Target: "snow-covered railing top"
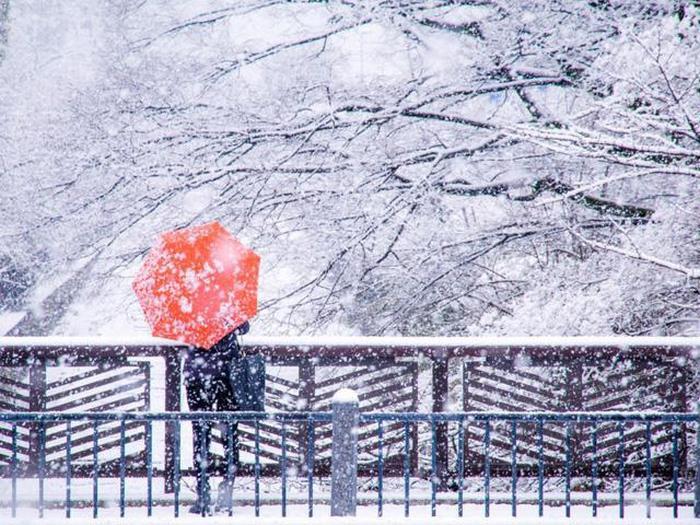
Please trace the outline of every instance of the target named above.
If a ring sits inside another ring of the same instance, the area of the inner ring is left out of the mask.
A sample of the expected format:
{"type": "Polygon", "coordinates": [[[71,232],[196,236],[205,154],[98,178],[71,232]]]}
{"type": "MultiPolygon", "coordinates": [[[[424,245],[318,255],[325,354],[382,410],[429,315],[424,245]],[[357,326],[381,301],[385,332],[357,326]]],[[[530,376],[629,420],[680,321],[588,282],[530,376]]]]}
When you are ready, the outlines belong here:
{"type": "Polygon", "coordinates": [[[462,337],[402,337],[398,336],[380,337],[348,336],[303,336],[281,337],[261,337],[245,336],[243,340],[243,346],[286,346],[329,347],[355,347],[389,348],[396,347],[432,348],[535,348],[548,347],[627,348],[670,348],[677,347],[688,348],[692,347],[700,349],[700,337],[635,337],[613,336],[530,336],[510,337],[492,336],[462,337]]]}
{"type": "MultiPolygon", "coordinates": [[[[462,357],[483,358],[532,359],[546,364],[551,359],[555,360],[580,358],[589,359],[622,354],[634,359],[673,357],[700,360],[700,337],[622,337],[584,336],[562,337],[379,337],[319,336],[285,337],[245,336],[240,339],[245,353],[260,353],[273,360],[322,358],[335,359],[421,357],[437,360],[462,357]]],[[[79,359],[93,358],[97,355],[116,357],[137,356],[159,356],[173,361],[188,346],[172,340],[149,337],[69,337],[55,336],[51,337],[0,337],[0,364],[9,360],[40,358],[64,358],[79,359]]]]}
{"type": "MultiPolygon", "coordinates": [[[[290,348],[295,347],[301,350],[332,348],[369,348],[379,350],[399,349],[403,352],[408,349],[413,349],[419,353],[425,349],[526,349],[530,348],[547,349],[577,348],[630,350],[639,349],[696,349],[700,353],[700,337],[645,337],[607,336],[546,336],[498,337],[494,336],[470,337],[403,337],[327,336],[242,336],[241,341],[242,347],[254,349],[290,348]]],[[[48,337],[0,337],[0,350],[14,348],[124,347],[129,348],[162,347],[187,347],[182,343],[166,339],[146,336],[50,336],[48,337]]]]}

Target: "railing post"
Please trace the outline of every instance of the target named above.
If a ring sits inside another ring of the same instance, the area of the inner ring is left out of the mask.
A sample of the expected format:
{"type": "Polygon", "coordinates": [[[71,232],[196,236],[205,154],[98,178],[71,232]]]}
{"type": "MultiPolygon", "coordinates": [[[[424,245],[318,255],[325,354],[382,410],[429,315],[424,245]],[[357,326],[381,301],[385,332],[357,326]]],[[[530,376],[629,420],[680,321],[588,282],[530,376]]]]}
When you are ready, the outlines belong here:
{"type": "MultiPolygon", "coordinates": [[[[444,349],[437,349],[433,352],[432,373],[433,412],[438,413],[447,411],[448,396],[449,384],[448,380],[449,376],[448,357],[444,349]]],[[[436,450],[436,468],[432,475],[437,478],[438,490],[445,490],[446,486],[448,469],[448,458],[449,440],[447,423],[441,422],[436,424],[435,428],[436,450]]]]}
{"type": "MultiPolygon", "coordinates": [[[[178,352],[174,351],[164,356],[165,364],[165,410],[169,412],[179,412],[181,409],[180,403],[181,393],[181,360],[178,352]]],[[[165,458],[164,465],[165,475],[164,486],[166,494],[175,492],[175,468],[176,462],[180,460],[174,456],[176,452],[173,447],[173,436],[176,431],[180,431],[175,427],[180,423],[173,421],[167,421],[165,424],[165,458]]]]}
{"type": "Polygon", "coordinates": [[[694,504],[694,514],[695,518],[700,518],[700,400],[696,406],[697,413],[696,426],[696,438],[695,461],[695,488],[694,495],[695,499],[694,504]]]}
{"type": "Polygon", "coordinates": [[[356,516],[357,480],[357,438],[359,418],[359,400],[357,394],[351,389],[343,388],[336,392],[332,401],[332,452],[331,475],[331,516],[356,516]]]}
{"type": "MultiPolygon", "coordinates": [[[[315,369],[311,357],[299,362],[298,366],[299,380],[299,397],[298,399],[299,405],[297,409],[303,411],[313,411],[313,402],[315,387],[315,369]]],[[[305,422],[300,424],[298,428],[299,456],[299,464],[301,473],[306,473],[308,462],[306,446],[308,439],[307,425],[305,422]]]]}
{"type": "MultiPolygon", "coordinates": [[[[46,410],[46,360],[41,357],[35,357],[30,361],[29,372],[29,411],[34,412],[41,412],[46,410]]],[[[38,463],[37,459],[40,454],[39,423],[32,423],[26,426],[29,428],[28,445],[28,461],[26,468],[33,473],[38,473],[38,463]]]]}

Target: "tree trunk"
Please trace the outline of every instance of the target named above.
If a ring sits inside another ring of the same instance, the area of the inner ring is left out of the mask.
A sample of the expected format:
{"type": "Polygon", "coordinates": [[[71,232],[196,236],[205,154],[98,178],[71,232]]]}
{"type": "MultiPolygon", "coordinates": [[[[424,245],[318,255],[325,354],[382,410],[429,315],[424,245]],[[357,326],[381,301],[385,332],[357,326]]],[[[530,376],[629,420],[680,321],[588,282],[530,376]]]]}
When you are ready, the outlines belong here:
{"type": "Polygon", "coordinates": [[[5,56],[6,47],[8,38],[9,26],[8,18],[9,12],[9,4],[10,0],[0,0],[0,64],[5,56]]]}

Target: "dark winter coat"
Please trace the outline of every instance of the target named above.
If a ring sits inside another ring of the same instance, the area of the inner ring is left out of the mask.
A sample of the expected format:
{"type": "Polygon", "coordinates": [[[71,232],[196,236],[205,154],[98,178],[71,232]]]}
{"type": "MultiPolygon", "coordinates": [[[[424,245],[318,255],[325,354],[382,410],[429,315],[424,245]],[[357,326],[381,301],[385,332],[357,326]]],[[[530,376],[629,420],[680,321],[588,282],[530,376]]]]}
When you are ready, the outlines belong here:
{"type": "Polygon", "coordinates": [[[249,326],[247,322],[223,338],[208,350],[196,348],[191,348],[188,352],[185,364],[185,377],[200,377],[205,376],[216,377],[223,373],[227,376],[234,398],[234,405],[238,411],[264,411],[265,367],[264,358],[259,355],[243,355],[236,336],[248,333],[249,326]]]}

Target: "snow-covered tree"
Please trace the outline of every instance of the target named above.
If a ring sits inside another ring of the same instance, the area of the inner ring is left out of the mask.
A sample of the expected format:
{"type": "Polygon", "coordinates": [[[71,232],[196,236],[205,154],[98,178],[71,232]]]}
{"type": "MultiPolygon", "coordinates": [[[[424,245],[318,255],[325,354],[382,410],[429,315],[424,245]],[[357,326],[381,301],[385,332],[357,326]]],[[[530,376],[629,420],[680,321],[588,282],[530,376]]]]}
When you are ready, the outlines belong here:
{"type": "Polygon", "coordinates": [[[8,27],[7,20],[9,8],[9,0],[0,0],[0,61],[4,55],[4,48],[7,43],[7,37],[8,27]]]}
{"type": "Polygon", "coordinates": [[[151,1],[100,3],[105,35],[99,54],[99,76],[70,99],[71,116],[47,137],[44,159],[25,147],[9,176],[15,182],[31,172],[51,190],[31,197],[34,210],[18,236],[55,247],[55,257],[97,256],[102,271],[128,292],[128,277],[158,231],[216,217],[263,254],[263,313],[269,330],[424,334],[588,332],[689,333],[698,331],[698,222],[700,64],[690,59],[700,51],[699,9],[691,2],[477,1],[466,3],[413,1],[318,3],[262,1],[200,3],[151,1]],[[537,310],[559,304],[547,319],[530,322],[537,310]],[[57,243],[45,238],[48,224],[57,243]]]}

